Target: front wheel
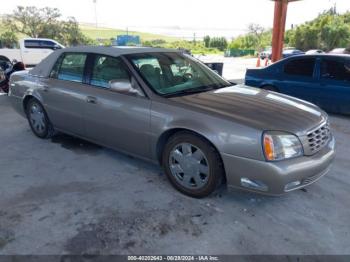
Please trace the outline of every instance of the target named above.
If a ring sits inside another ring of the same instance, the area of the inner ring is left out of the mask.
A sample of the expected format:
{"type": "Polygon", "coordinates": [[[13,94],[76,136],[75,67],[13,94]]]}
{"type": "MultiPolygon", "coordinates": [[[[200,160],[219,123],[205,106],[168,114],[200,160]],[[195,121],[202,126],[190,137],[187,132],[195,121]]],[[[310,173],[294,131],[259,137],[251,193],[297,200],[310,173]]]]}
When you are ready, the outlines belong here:
{"type": "Polygon", "coordinates": [[[209,195],[221,185],[224,174],[224,168],[220,156],[214,147],[203,138],[194,134],[187,132],[182,132],[176,134],[169,139],[165,147],[163,158],[163,165],[166,174],[173,186],[181,192],[192,197],[201,198],[209,195]]]}
{"type": "Polygon", "coordinates": [[[32,100],[29,100],[26,106],[26,113],[29,124],[34,134],[40,138],[49,138],[53,136],[54,134],[54,129],[43,107],[39,101],[35,99],[30,99],[32,100]]]}

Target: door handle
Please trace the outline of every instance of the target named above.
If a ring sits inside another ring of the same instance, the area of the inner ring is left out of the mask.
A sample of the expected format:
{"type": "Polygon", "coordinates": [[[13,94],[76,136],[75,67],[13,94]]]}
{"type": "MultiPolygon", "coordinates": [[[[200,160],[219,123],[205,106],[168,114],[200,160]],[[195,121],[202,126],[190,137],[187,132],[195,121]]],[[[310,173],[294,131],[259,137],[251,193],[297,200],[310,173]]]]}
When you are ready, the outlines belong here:
{"type": "Polygon", "coordinates": [[[88,102],[86,103],[96,104],[97,102],[97,98],[90,96],[88,96],[86,100],[88,102]]]}
{"type": "Polygon", "coordinates": [[[49,89],[48,86],[44,85],[42,87],[44,92],[48,92],[49,89]]]}

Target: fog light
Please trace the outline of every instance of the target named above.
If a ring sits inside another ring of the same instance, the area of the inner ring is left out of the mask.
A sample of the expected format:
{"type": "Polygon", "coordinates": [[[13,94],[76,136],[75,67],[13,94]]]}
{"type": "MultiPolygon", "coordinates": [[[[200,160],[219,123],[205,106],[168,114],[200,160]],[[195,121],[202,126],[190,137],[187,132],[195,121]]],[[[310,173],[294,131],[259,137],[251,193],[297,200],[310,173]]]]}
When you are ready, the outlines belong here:
{"type": "Polygon", "coordinates": [[[289,191],[295,188],[301,184],[301,182],[299,181],[294,181],[292,182],[291,182],[286,185],[285,184],[284,191],[289,191]]]}
{"type": "Polygon", "coordinates": [[[268,186],[262,182],[258,180],[251,180],[247,178],[241,178],[241,185],[244,187],[256,190],[263,191],[268,191],[268,186]]]}

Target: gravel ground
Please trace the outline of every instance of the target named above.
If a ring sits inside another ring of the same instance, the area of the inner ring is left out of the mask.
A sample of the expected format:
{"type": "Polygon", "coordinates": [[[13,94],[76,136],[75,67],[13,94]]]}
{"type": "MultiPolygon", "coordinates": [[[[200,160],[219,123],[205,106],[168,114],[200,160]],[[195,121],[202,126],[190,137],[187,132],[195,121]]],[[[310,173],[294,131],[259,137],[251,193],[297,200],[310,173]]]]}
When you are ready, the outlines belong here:
{"type": "Polygon", "coordinates": [[[334,134],[337,140],[337,157],[331,172],[316,183],[304,190],[299,190],[282,197],[267,197],[245,192],[222,190],[207,198],[198,200],[184,196],[173,189],[159,167],[72,137],[61,135],[51,140],[40,140],[32,134],[26,121],[12,110],[5,95],[0,98],[0,254],[350,254],[350,211],[349,207],[350,193],[350,160],[350,118],[331,116],[334,134]]]}

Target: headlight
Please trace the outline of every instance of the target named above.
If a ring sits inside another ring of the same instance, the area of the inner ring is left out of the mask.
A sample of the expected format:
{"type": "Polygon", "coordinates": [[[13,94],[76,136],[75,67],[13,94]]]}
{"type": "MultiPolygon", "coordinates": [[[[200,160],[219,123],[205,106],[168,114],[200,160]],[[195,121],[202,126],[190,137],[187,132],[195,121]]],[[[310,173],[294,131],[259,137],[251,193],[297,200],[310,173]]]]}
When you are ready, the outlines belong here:
{"type": "Polygon", "coordinates": [[[263,148],[265,156],[268,161],[276,161],[280,160],[287,159],[303,155],[303,148],[298,138],[294,135],[287,133],[275,131],[268,131],[263,134],[263,148]]]}

